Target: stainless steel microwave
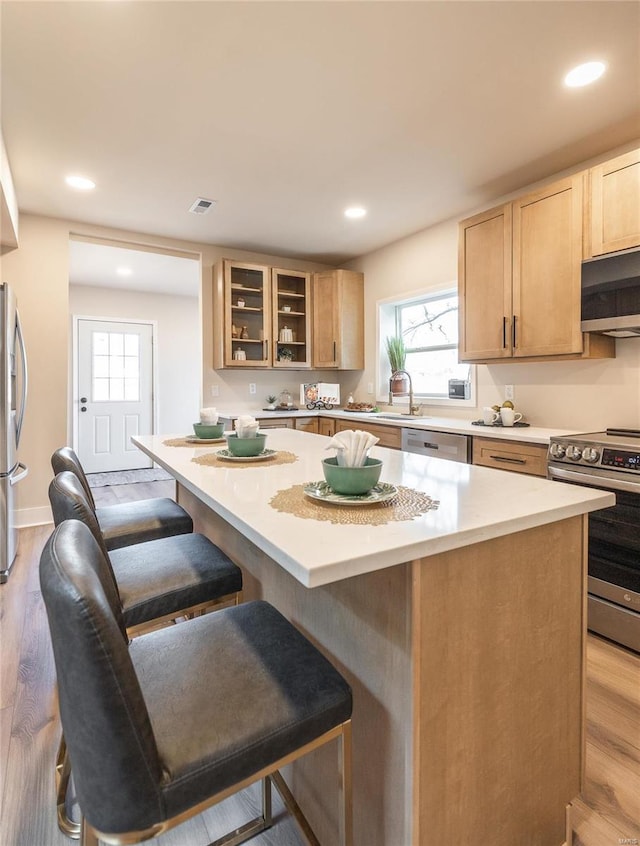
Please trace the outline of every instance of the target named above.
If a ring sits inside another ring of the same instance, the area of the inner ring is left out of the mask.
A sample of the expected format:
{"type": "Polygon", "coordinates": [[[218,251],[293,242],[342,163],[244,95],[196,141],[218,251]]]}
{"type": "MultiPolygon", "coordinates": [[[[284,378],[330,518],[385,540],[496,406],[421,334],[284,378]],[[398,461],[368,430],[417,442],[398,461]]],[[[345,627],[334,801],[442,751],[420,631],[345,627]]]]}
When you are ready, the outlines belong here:
{"type": "Polygon", "coordinates": [[[633,337],[640,336],[640,248],[613,253],[603,257],[587,260],[582,263],[581,286],[581,328],[583,332],[592,332],[610,335],[616,337],[633,337]]]}

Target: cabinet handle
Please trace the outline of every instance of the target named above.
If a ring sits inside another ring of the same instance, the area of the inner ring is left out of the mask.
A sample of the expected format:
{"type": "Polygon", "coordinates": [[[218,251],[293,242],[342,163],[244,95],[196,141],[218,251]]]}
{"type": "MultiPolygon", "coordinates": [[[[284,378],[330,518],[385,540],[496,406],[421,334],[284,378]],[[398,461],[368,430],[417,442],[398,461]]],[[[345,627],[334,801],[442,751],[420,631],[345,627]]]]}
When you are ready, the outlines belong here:
{"type": "Polygon", "coordinates": [[[502,329],[502,348],[505,349],[506,347],[506,334],[507,320],[506,316],[503,316],[502,329]]]}
{"type": "Polygon", "coordinates": [[[527,463],[525,459],[505,457],[504,456],[490,455],[489,457],[494,460],[499,462],[503,462],[512,463],[523,465],[527,463]]]}
{"type": "Polygon", "coordinates": [[[333,344],[333,361],[337,361],[337,343],[334,339],[333,344]]]}
{"type": "Polygon", "coordinates": [[[268,346],[269,342],[268,339],[265,339],[264,344],[264,360],[268,362],[268,346]]]}
{"type": "Polygon", "coordinates": [[[514,314],[512,317],[512,346],[515,350],[516,346],[516,322],[517,318],[514,314]]]}

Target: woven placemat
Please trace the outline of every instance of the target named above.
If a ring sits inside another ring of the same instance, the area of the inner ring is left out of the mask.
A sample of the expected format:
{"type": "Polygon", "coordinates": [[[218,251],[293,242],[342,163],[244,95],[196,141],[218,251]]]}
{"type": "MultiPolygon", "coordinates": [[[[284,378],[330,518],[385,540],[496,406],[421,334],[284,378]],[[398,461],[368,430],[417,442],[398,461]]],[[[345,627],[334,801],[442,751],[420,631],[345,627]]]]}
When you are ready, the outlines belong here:
{"type": "Polygon", "coordinates": [[[215,467],[227,469],[234,468],[240,468],[245,469],[251,467],[270,467],[279,465],[295,463],[298,460],[298,456],[288,451],[277,451],[274,456],[258,461],[247,461],[247,462],[219,459],[214,452],[194,457],[191,461],[198,464],[210,467],[215,467]]]}
{"type": "Polygon", "coordinates": [[[335,505],[310,498],[304,492],[305,485],[301,484],[279,491],[272,498],[269,504],[277,511],[290,514],[303,519],[311,519],[339,524],[383,525],[395,521],[407,521],[439,507],[439,501],[433,499],[424,493],[402,486],[398,486],[398,493],[394,498],[386,502],[360,506],[335,505]]]}
{"type": "Polygon", "coordinates": [[[219,446],[227,439],[223,438],[219,438],[219,443],[214,444],[210,443],[198,444],[193,441],[188,441],[185,437],[169,439],[163,441],[163,445],[171,447],[187,447],[192,448],[202,446],[219,446]]]}

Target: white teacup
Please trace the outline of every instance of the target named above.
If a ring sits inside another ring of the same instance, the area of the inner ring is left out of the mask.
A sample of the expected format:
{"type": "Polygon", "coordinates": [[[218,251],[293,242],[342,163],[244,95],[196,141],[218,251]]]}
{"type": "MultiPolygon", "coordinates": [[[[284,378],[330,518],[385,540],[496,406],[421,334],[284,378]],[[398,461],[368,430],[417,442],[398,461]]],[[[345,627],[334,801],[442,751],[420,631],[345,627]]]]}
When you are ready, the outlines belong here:
{"type": "Polygon", "coordinates": [[[483,407],[482,412],[482,420],[485,425],[491,425],[497,421],[500,415],[491,407],[483,407]]]}
{"type": "Polygon", "coordinates": [[[500,416],[503,426],[510,427],[522,419],[523,415],[509,408],[501,408],[500,416]]]}

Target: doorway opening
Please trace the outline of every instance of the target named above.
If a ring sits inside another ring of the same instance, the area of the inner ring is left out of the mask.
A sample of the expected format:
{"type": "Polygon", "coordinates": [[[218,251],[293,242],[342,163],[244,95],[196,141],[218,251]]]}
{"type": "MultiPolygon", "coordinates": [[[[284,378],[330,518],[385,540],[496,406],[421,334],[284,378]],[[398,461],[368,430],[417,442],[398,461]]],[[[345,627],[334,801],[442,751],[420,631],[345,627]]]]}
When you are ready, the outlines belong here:
{"type": "Polygon", "coordinates": [[[69,304],[73,328],[70,439],[87,473],[104,473],[151,467],[151,462],[131,442],[131,436],[158,433],[183,435],[190,432],[200,405],[202,358],[200,286],[201,282],[200,255],[170,251],[158,251],[144,246],[72,236],[70,242],[69,304]]]}

